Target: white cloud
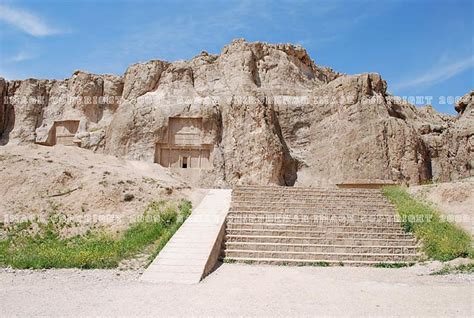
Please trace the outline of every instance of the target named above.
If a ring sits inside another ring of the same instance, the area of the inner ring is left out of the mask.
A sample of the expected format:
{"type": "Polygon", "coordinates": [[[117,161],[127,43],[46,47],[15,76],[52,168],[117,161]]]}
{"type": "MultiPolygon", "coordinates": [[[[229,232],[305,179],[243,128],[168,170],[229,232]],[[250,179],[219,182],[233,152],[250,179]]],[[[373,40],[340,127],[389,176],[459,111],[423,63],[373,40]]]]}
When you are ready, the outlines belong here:
{"type": "Polygon", "coordinates": [[[11,62],[22,62],[28,60],[30,60],[36,58],[36,55],[33,54],[25,51],[20,51],[15,55],[9,58],[8,61],[11,62]]]}
{"type": "Polygon", "coordinates": [[[414,79],[408,81],[395,84],[394,87],[396,89],[406,88],[420,86],[428,87],[434,84],[442,82],[448,79],[473,67],[474,67],[474,55],[466,58],[462,59],[450,64],[439,67],[434,68],[426,73],[420,75],[414,79]]]}
{"type": "Polygon", "coordinates": [[[32,13],[25,10],[9,7],[4,5],[0,5],[0,20],[17,28],[28,34],[32,35],[37,37],[46,36],[59,33],[59,31],[47,25],[47,23],[41,18],[32,13]]]}

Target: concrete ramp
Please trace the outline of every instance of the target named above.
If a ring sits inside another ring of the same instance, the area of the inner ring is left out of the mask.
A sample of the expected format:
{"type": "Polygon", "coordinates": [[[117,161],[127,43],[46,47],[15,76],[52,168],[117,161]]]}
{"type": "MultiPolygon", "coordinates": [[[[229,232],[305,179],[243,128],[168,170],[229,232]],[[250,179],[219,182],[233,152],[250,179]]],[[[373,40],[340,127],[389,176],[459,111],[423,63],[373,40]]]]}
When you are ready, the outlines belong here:
{"type": "Polygon", "coordinates": [[[229,210],[231,199],[231,190],[223,189],[211,189],[201,202],[192,212],[190,216],[175,234],[143,274],[140,279],[148,282],[167,282],[189,284],[196,284],[213,269],[220,255],[221,247],[224,236],[224,225],[227,214],[229,210]]]}

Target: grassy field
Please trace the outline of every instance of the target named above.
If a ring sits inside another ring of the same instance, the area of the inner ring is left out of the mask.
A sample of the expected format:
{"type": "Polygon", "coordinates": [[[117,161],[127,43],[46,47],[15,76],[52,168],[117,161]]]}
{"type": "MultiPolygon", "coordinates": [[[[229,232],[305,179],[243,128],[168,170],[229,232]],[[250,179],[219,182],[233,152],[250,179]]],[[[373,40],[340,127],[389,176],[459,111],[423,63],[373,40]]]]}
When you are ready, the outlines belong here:
{"type": "Polygon", "coordinates": [[[471,244],[471,238],[469,234],[455,225],[442,219],[440,213],[429,205],[418,201],[412,197],[402,187],[387,187],[383,189],[384,195],[394,204],[403,222],[406,232],[413,232],[418,239],[423,243],[423,252],[431,259],[445,261],[451,260],[458,257],[473,257],[474,253],[471,244]]]}
{"type": "Polygon", "coordinates": [[[140,220],[130,225],[128,229],[117,238],[103,230],[89,230],[84,234],[64,239],[60,234],[62,229],[71,225],[63,222],[56,211],[51,212],[46,222],[23,222],[8,229],[6,239],[0,241],[0,266],[9,266],[22,269],[29,268],[37,269],[42,268],[110,268],[117,267],[120,261],[132,257],[146,248],[152,247],[152,256],[156,255],[182,224],[192,211],[190,201],[172,202],[159,201],[150,203],[140,220]]]}

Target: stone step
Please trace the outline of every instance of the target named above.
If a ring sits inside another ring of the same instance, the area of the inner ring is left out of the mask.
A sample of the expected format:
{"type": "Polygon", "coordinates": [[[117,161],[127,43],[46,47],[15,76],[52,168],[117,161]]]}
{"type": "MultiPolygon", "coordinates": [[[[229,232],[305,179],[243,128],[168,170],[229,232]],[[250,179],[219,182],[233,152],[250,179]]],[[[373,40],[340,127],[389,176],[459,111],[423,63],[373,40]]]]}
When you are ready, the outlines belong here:
{"type": "Polygon", "coordinates": [[[322,196],[306,197],[284,196],[277,195],[277,196],[268,197],[238,196],[234,197],[234,202],[243,202],[247,201],[252,202],[259,202],[263,203],[268,202],[288,202],[299,203],[304,202],[308,203],[329,202],[339,202],[337,203],[352,202],[361,203],[365,202],[378,203],[382,203],[389,204],[390,202],[383,198],[351,198],[329,197],[320,197],[322,196]]]}
{"type": "Polygon", "coordinates": [[[379,197],[383,197],[382,192],[378,190],[368,191],[351,191],[334,189],[322,190],[300,190],[302,189],[294,190],[276,190],[272,189],[268,190],[260,189],[234,189],[232,194],[237,196],[242,195],[273,195],[277,194],[288,195],[308,195],[312,196],[317,195],[328,195],[353,196],[379,197]]]}
{"type": "Polygon", "coordinates": [[[299,260],[291,259],[267,258],[254,258],[237,257],[233,258],[224,258],[223,261],[226,262],[247,263],[248,264],[263,265],[306,266],[372,266],[377,265],[382,263],[385,264],[405,264],[410,265],[414,263],[413,261],[370,261],[354,261],[346,260],[342,261],[322,259],[297,259],[299,260]]]}
{"type": "Polygon", "coordinates": [[[227,219],[228,222],[233,223],[246,223],[250,224],[259,223],[280,224],[283,223],[287,224],[291,223],[298,224],[310,225],[316,227],[338,226],[351,227],[361,227],[372,228],[376,227],[389,228],[398,228],[403,229],[400,223],[394,222],[363,222],[355,220],[343,219],[336,219],[334,218],[329,220],[321,218],[313,218],[305,219],[307,218],[285,217],[258,217],[256,218],[232,216],[227,219]]]}
{"type": "Polygon", "coordinates": [[[361,214],[396,215],[392,208],[375,208],[371,209],[367,208],[345,208],[323,207],[312,206],[310,207],[299,207],[289,206],[277,207],[255,206],[249,206],[235,206],[231,207],[230,212],[261,212],[284,213],[295,213],[300,214],[304,213],[319,214],[361,214]]]}
{"type": "Polygon", "coordinates": [[[300,194],[296,193],[292,194],[278,193],[237,193],[232,195],[235,200],[251,199],[256,199],[263,200],[274,199],[276,200],[284,198],[286,199],[307,200],[321,200],[358,201],[366,200],[375,201],[387,202],[386,198],[380,194],[374,195],[365,195],[353,194],[349,195],[333,194],[300,194]]]}
{"type": "Polygon", "coordinates": [[[285,202],[261,202],[255,201],[255,202],[233,201],[232,208],[242,207],[249,206],[253,207],[272,208],[278,207],[283,208],[323,208],[346,209],[352,209],[350,208],[359,209],[375,210],[382,209],[395,209],[394,205],[386,204],[373,204],[365,202],[361,203],[340,203],[336,202],[332,203],[305,203],[300,201],[296,202],[287,201],[285,202]]]}
{"type": "Polygon", "coordinates": [[[392,211],[388,212],[377,212],[353,211],[349,210],[341,211],[334,211],[326,209],[288,210],[289,211],[284,211],[277,209],[271,209],[271,208],[263,210],[247,208],[246,210],[239,210],[231,209],[228,214],[232,216],[260,217],[264,216],[283,217],[294,216],[300,218],[307,216],[309,218],[313,217],[321,219],[323,217],[331,219],[351,219],[353,220],[361,218],[365,220],[380,220],[384,219],[389,220],[400,221],[401,219],[398,214],[397,214],[392,211]]]}
{"type": "Polygon", "coordinates": [[[290,213],[254,212],[247,211],[245,212],[240,212],[230,211],[227,217],[228,221],[246,222],[250,223],[253,220],[259,220],[263,223],[271,222],[277,220],[281,221],[294,219],[296,221],[310,223],[319,223],[323,224],[332,223],[342,224],[353,223],[351,224],[363,223],[367,225],[374,223],[395,224],[401,227],[402,223],[397,215],[380,215],[358,214],[342,214],[338,215],[332,214],[326,214],[308,213],[304,214],[290,213]]]}
{"type": "Polygon", "coordinates": [[[332,190],[302,190],[292,191],[270,190],[266,190],[256,189],[254,190],[235,190],[232,194],[236,196],[247,195],[263,195],[261,196],[270,195],[275,195],[279,194],[287,196],[291,195],[308,196],[330,196],[353,197],[361,197],[363,196],[368,197],[372,197],[383,198],[383,194],[378,190],[371,192],[363,192],[332,190]]]}
{"type": "Polygon", "coordinates": [[[233,190],[235,193],[244,192],[252,192],[250,193],[261,192],[274,193],[278,192],[283,193],[305,193],[303,192],[312,193],[334,193],[349,194],[353,193],[362,194],[364,193],[369,194],[379,194],[382,192],[378,189],[342,189],[338,188],[308,187],[287,187],[265,186],[235,186],[233,190]]]}
{"type": "Polygon", "coordinates": [[[252,194],[256,193],[267,194],[273,194],[277,193],[288,194],[294,193],[292,194],[328,194],[351,195],[383,195],[381,191],[376,189],[357,190],[355,189],[340,189],[328,188],[324,189],[308,188],[287,188],[280,189],[282,188],[260,188],[252,189],[234,188],[232,193],[239,194],[252,194]]]}
{"type": "Polygon", "coordinates": [[[359,254],[363,253],[378,254],[416,254],[418,250],[418,246],[365,246],[343,245],[339,245],[331,244],[327,245],[319,244],[307,244],[291,243],[287,244],[283,243],[268,243],[246,242],[226,242],[225,246],[227,250],[273,251],[284,252],[318,253],[342,253],[359,254]]]}
{"type": "Polygon", "coordinates": [[[252,185],[248,184],[250,185],[236,185],[235,184],[234,189],[254,189],[258,188],[265,189],[284,189],[288,190],[305,189],[319,189],[326,190],[330,189],[346,191],[375,191],[378,189],[356,188],[340,188],[336,186],[291,186],[269,185],[252,185]]]}
{"type": "Polygon", "coordinates": [[[384,232],[380,233],[372,232],[350,232],[312,231],[288,230],[262,230],[240,229],[227,229],[225,234],[240,236],[246,235],[259,236],[283,236],[309,238],[319,238],[332,239],[336,238],[369,239],[385,239],[389,240],[404,239],[410,239],[414,236],[404,233],[396,233],[384,232]]]}
{"type": "Polygon", "coordinates": [[[364,225],[360,226],[328,225],[309,224],[301,223],[295,224],[297,223],[236,223],[227,221],[226,225],[227,229],[239,229],[262,230],[285,230],[308,231],[317,231],[326,233],[329,232],[363,232],[365,231],[373,233],[397,233],[404,234],[405,232],[399,225],[388,227],[384,224],[376,224],[375,226],[369,227],[364,225]]]}
{"type": "Polygon", "coordinates": [[[287,236],[274,236],[252,235],[227,235],[227,242],[256,243],[270,243],[293,244],[305,244],[328,245],[340,245],[363,246],[415,246],[417,241],[413,238],[397,239],[362,238],[347,237],[345,238],[309,237],[287,236]]]}
{"type": "Polygon", "coordinates": [[[270,258],[271,259],[287,259],[307,261],[313,261],[317,262],[322,260],[343,262],[346,261],[355,261],[360,262],[360,261],[383,262],[415,262],[420,258],[420,254],[403,254],[381,253],[346,253],[314,252],[303,252],[281,251],[270,251],[246,250],[226,249],[224,253],[224,258],[236,259],[237,258],[262,259],[270,258]]]}

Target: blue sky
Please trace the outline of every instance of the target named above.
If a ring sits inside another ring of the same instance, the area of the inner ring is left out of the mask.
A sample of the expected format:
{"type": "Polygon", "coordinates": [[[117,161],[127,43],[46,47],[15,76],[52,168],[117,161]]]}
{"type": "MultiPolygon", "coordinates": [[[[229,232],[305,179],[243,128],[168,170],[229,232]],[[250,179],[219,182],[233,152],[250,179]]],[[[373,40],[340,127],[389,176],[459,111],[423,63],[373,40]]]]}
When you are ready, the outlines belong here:
{"type": "Polygon", "coordinates": [[[289,42],[303,45],[317,64],[331,67],[337,71],[350,74],[368,72],[378,72],[387,80],[390,92],[402,96],[433,96],[432,104],[441,112],[454,113],[453,104],[443,104],[443,96],[460,96],[474,88],[474,47],[473,5],[471,0],[448,1],[434,0],[386,0],[306,1],[302,0],[270,1],[126,1],[98,0],[94,1],[50,0],[24,1],[0,0],[0,75],[8,79],[41,78],[67,78],[77,69],[98,73],[122,74],[130,64],[151,59],[177,60],[191,58],[203,50],[216,54],[234,38],[245,38],[250,41],[289,42]]]}

